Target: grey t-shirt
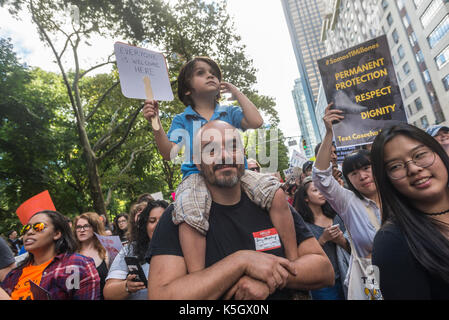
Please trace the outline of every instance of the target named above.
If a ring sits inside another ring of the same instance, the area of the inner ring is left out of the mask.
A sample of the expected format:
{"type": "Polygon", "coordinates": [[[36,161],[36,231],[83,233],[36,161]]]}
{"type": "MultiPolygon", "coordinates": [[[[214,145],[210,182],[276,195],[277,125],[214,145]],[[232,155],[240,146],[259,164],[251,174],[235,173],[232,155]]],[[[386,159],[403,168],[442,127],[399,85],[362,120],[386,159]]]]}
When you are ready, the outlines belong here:
{"type": "Polygon", "coordinates": [[[4,239],[0,237],[0,269],[6,268],[15,262],[14,255],[12,251],[5,240],[4,239]]]}

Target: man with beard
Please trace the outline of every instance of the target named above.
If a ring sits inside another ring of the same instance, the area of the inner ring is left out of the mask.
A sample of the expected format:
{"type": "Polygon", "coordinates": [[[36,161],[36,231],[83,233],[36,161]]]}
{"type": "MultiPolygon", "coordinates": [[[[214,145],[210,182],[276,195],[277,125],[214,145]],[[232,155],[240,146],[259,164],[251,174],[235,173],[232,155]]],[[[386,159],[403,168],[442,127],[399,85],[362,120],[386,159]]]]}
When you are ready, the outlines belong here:
{"type": "Polygon", "coordinates": [[[164,213],[154,233],[147,256],[150,266],[148,285],[149,299],[173,299],[196,300],[227,298],[242,299],[290,299],[293,290],[309,290],[333,285],[334,273],[328,258],[300,216],[293,209],[292,214],[294,220],[298,252],[298,258],[292,262],[285,258],[284,249],[267,211],[262,209],[252,202],[242,190],[240,178],[244,175],[243,150],[238,131],[231,125],[222,121],[211,121],[201,128],[196,137],[201,153],[201,163],[197,165],[205,180],[213,200],[209,220],[209,229],[206,239],[206,268],[200,271],[188,273],[180,245],[177,227],[171,220],[172,205],[164,213]]]}

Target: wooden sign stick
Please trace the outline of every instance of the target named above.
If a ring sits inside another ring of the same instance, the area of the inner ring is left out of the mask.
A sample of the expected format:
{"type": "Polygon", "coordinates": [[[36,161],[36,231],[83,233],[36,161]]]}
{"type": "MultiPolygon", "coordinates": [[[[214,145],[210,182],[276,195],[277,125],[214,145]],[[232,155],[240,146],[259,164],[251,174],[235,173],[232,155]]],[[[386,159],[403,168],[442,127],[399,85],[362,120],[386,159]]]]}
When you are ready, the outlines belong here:
{"type": "MultiPolygon", "coordinates": [[[[143,79],[144,84],[145,86],[145,90],[146,96],[148,100],[153,100],[153,92],[152,90],[150,78],[147,76],[146,75],[143,79]]],[[[152,127],[155,131],[158,131],[160,129],[157,115],[156,115],[151,119],[152,127]]]]}

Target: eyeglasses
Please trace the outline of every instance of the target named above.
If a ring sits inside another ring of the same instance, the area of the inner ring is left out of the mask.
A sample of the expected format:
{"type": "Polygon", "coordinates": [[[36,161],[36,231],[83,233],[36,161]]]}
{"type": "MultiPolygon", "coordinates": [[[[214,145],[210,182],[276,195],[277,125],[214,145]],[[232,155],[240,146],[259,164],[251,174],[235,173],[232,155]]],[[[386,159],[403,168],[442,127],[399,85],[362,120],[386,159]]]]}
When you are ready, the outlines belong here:
{"type": "Polygon", "coordinates": [[[78,232],[83,230],[87,230],[86,231],[90,229],[91,227],[91,225],[87,224],[85,225],[77,225],[75,228],[77,232],[78,230],[78,232]]]}
{"type": "Polygon", "coordinates": [[[253,168],[248,168],[248,170],[253,171],[260,172],[260,168],[258,167],[251,167],[253,168]]]}
{"type": "Polygon", "coordinates": [[[407,168],[409,163],[412,162],[417,166],[422,168],[426,168],[430,166],[434,163],[435,159],[435,153],[431,149],[427,148],[422,148],[415,152],[416,153],[412,156],[412,160],[406,162],[400,161],[394,161],[390,163],[386,166],[387,175],[394,180],[398,180],[403,178],[407,176],[407,168]]]}
{"type": "Polygon", "coordinates": [[[23,235],[27,233],[32,227],[36,232],[40,232],[44,230],[46,226],[45,225],[43,222],[36,222],[38,223],[31,224],[27,224],[22,227],[20,234],[23,235]]]}

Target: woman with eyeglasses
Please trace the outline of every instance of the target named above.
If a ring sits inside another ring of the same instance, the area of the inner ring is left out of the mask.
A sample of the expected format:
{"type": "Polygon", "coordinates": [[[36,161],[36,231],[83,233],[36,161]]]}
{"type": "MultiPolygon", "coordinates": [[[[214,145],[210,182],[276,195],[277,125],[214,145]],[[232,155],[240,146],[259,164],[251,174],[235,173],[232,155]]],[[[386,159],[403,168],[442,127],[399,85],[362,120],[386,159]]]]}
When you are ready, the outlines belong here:
{"type": "Polygon", "coordinates": [[[149,264],[144,260],[154,231],[160,218],[165,210],[168,206],[168,202],[161,200],[152,200],[154,201],[139,203],[131,206],[128,238],[130,241],[119,253],[114,260],[108,274],[104,291],[105,300],[147,300],[148,292],[143,282],[137,282],[135,274],[129,274],[125,257],[136,257],[147,278],[148,278],[149,264]]]}
{"type": "Polygon", "coordinates": [[[122,244],[126,244],[128,240],[126,237],[127,232],[128,228],[128,215],[125,213],[121,213],[116,216],[114,220],[114,226],[113,235],[118,236],[119,236],[122,243],[122,244]]]}
{"type": "Polygon", "coordinates": [[[437,141],[420,129],[406,123],[385,128],[376,138],[372,148],[373,171],[382,202],[382,227],[374,239],[373,264],[379,267],[380,274],[380,287],[385,299],[449,299],[449,188],[448,184],[449,166],[449,157],[437,141]]]}
{"type": "MultiPolygon", "coordinates": [[[[327,106],[323,119],[326,129],[326,133],[318,152],[312,172],[312,179],[317,189],[323,194],[327,201],[334,210],[338,212],[343,221],[356,252],[352,252],[352,255],[357,254],[358,257],[365,259],[371,259],[374,236],[379,228],[381,216],[380,211],[380,201],[372,173],[371,166],[370,152],[366,150],[358,150],[346,156],[343,162],[342,167],[343,175],[348,184],[348,188],[343,187],[334,177],[331,160],[333,133],[333,123],[338,122],[344,119],[341,110],[335,109],[331,109],[332,103],[327,106]]],[[[351,266],[344,284],[350,285],[351,266]]],[[[349,288],[348,299],[352,299],[352,288],[349,288]]],[[[355,258],[351,257],[350,266],[355,258]]]]}
{"type": "Polygon", "coordinates": [[[38,212],[32,216],[22,230],[24,245],[29,254],[27,258],[8,274],[0,285],[13,300],[30,300],[39,299],[43,296],[53,300],[98,300],[100,296],[100,279],[93,259],[75,253],[76,249],[76,242],[65,217],[56,211],[45,210],[38,212]],[[32,292],[35,288],[30,281],[39,286],[38,290],[41,294],[36,298],[32,292]]]}
{"type": "Polygon", "coordinates": [[[95,233],[101,235],[105,235],[104,226],[99,215],[94,212],[86,212],[75,218],[73,227],[77,244],[77,252],[84,256],[91,257],[95,262],[96,268],[100,277],[100,299],[103,300],[103,290],[108,272],[109,258],[106,250],[95,235],[95,233]]]}

